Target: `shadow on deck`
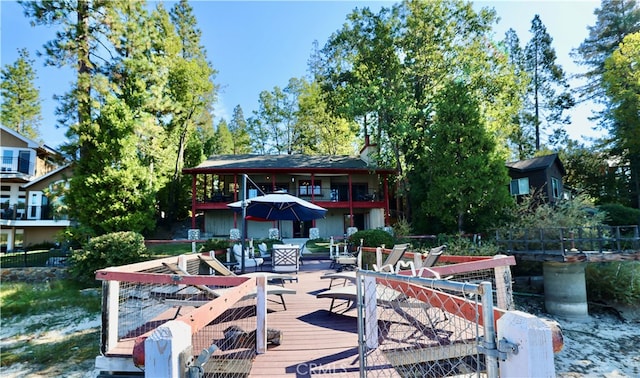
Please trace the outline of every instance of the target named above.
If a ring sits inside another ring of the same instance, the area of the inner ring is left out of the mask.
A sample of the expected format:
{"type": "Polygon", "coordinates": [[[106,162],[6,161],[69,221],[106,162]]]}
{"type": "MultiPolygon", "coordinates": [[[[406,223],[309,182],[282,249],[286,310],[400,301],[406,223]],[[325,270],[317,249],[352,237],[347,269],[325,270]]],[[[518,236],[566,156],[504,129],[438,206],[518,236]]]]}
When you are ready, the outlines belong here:
{"type": "Polygon", "coordinates": [[[269,377],[291,375],[298,377],[307,377],[312,375],[357,376],[359,372],[357,318],[355,309],[343,314],[334,314],[329,312],[330,299],[316,299],[316,294],[328,288],[329,282],[320,278],[323,274],[335,271],[329,268],[330,262],[326,260],[306,260],[300,269],[298,282],[288,283],[286,286],[297,290],[297,294],[287,297],[287,311],[270,312],[267,319],[268,327],[281,330],[284,337],[280,346],[269,346],[267,353],[256,356],[249,376],[254,377],[262,376],[269,377]]]}

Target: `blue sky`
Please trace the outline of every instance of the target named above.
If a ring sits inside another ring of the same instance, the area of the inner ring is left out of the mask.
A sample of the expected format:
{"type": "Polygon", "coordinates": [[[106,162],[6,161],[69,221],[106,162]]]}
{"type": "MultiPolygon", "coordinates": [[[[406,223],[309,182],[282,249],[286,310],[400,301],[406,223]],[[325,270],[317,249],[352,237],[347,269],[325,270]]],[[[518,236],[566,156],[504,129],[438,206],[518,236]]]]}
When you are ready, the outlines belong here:
{"type": "MultiPolygon", "coordinates": [[[[257,107],[259,93],[264,90],[272,90],[274,86],[285,87],[290,77],[300,77],[307,74],[307,62],[312,51],[312,43],[316,39],[322,47],[330,35],[343,26],[347,14],[356,7],[369,7],[376,12],[383,6],[389,7],[394,2],[370,1],[267,1],[253,2],[193,1],[192,5],[202,33],[202,42],[214,67],[218,72],[215,82],[220,85],[219,100],[214,109],[216,118],[225,117],[228,121],[235,105],[240,105],[248,118],[257,107]]],[[[570,74],[580,71],[569,56],[569,52],[580,44],[588,34],[587,27],[595,24],[594,10],[601,5],[596,1],[514,1],[487,1],[473,2],[477,8],[484,6],[494,7],[501,19],[495,30],[496,40],[502,40],[507,29],[514,28],[523,44],[530,39],[529,27],[535,14],[539,14],[554,42],[559,64],[570,74]]],[[[54,36],[54,30],[41,26],[31,27],[23,14],[21,6],[13,1],[1,0],[0,5],[1,66],[15,62],[18,48],[27,48],[36,62],[35,66],[39,77],[37,82],[43,103],[41,133],[48,146],[57,147],[65,141],[64,130],[56,127],[54,94],[64,94],[73,78],[71,70],[42,66],[43,59],[36,56],[35,51],[42,51],[42,45],[54,36]]],[[[601,133],[592,130],[592,124],[587,119],[592,105],[586,103],[572,111],[573,124],[566,127],[572,139],[584,140],[582,136],[593,137],[601,133]]],[[[171,6],[171,2],[165,2],[166,9],[171,6]]]]}

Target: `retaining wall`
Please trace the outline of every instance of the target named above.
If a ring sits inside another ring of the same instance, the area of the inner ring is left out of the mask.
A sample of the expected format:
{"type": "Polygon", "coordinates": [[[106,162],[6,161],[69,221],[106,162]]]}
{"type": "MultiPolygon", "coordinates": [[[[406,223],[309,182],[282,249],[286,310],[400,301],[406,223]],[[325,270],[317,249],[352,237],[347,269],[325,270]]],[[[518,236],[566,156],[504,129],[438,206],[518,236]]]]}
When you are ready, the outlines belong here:
{"type": "Polygon", "coordinates": [[[66,267],[29,267],[27,268],[4,268],[0,269],[0,282],[16,282],[37,283],[68,278],[68,272],[66,267]]]}

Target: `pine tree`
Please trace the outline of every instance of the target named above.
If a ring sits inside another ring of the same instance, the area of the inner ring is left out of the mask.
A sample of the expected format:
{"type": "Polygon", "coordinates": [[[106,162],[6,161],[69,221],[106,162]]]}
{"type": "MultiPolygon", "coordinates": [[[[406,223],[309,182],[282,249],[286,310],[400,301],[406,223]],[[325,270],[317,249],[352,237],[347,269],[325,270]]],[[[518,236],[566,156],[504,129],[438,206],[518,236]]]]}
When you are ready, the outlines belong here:
{"type": "Polygon", "coordinates": [[[115,2],[101,1],[84,1],[56,0],[54,1],[28,1],[21,2],[26,16],[32,19],[32,24],[59,27],[56,38],[49,41],[44,45],[45,53],[45,64],[59,67],[66,66],[73,67],[76,74],[76,79],[71,90],[64,94],[55,96],[60,102],[57,111],[60,115],[59,120],[62,126],[68,127],[67,136],[72,142],[61,148],[74,158],[80,158],[84,155],[90,153],[89,148],[83,144],[87,139],[83,137],[84,132],[89,132],[92,127],[92,120],[95,90],[104,84],[96,63],[91,60],[92,56],[101,56],[98,52],[99,40],[103,39],[105,27],[104,16],[115,2]]]}
{"type": "Polygon", "coordinates": [[[480,113],[479,102],[473,98],[471,92],[466,83],[458,81],[447,84],[436,100],[434,122],[429,131],[429,152],[416,167],[415,173],[419,178],[422,186],[411,193],[416,203],[420,205],[422,226],[430,232],[460,232],[486,228],[512,202],[507,189],[509,178],[503,161],[496,153],[496,144],[494,138],[487,132],[480,113]],[[423,225],[432,222],[430,226],[423,225]]]}
{"type": "Polygon", "coordinates": [[[535,150],[540,150],[541,141],[540,134],[545,125],[550,126],[570,123],[570,117],[563,112],[574,106],[575,102],[569,91],[569,87],[563,69],[556,62],[557,57],[552,44],[553,39],[548,33],[539,16],[535,14],[530,31],[533,35],[531,39],[527,44],[525,50],[525,67],[531,79],[528,91],[529,102],[527,106],[525,122],[535,130],[535,150]]]}
{"type": "MultiPolygon", "coordinates": [[[[513,122],[516,126],[512,135],[508,137],[513,146],[517,160],[525,159],[533,155],[535,148],[535,134],[525,126],[525,122],[526,116],[523,110],[513,117],[513,122]]],[[[526,59],[517,34],[514,29],[510,29],[506,32],[504,42],[508,55],[509,64],[513,66],[515,75],[520,80],[528,87],[530,82],[530,78],[526,68],[526,59]]]]}
{"type": "Polygon", "coordinates": [[[246,154],[251,152],[251,143],[249,134],[247,128],[247,122],[245,119],[241,106],[237,105],[234,109],[231,121],[228,126],[228,130],[230,131],[232,139],[231,139],[233,146],[233,154],[246,154]]]}
{"type": "Polygon", "coordinates": [[[2,100],[1,109],[1,123],[5,126],[10,128],[16,131],[22,135],[33,140],[38,140],[40,136],[39,127],[42,119],[41,114],[41,106],[39,96],[39,91],[34,82],[37,77],[35,69],[33,68],[34,60],[30,58],[28,51],[25,49],[20,49],[18,59],[12,64],[8,64],[3,67],[1,71],[1,96],[2,100]]]}
{"type": "Polygon", "coordinates": [[[215,154],[234,154],[234,149],[233,136],[229,129],[229,128],[225,119],[221,119],[217,126],[215,134],[217,143],[214,150],[215,154]]]}
{"type": "Polygon", "coordinates": [[[605,61],[618,47],[626,35],[640,31],[640,8],[635,0],[603,0],[600,7],[593,12],[597,17],[596,24],[588,27],[589,35],[578,47],[572,51],[572,55],[577,64],[588,67],[588,71],[578,76],[586,79],[586,83],[577,90],[582,100],[593,100],[597,102],[607,104],[607,98],[602,83],[602,78],[605,68],[605,61]]]}

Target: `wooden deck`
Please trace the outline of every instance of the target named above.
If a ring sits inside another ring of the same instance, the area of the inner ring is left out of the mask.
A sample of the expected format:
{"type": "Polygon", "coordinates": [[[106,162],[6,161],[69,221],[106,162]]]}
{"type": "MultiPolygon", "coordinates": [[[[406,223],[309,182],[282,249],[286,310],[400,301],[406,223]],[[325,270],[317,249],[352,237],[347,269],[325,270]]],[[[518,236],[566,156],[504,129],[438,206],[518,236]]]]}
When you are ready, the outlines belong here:
{"type": "Polygon", "coordinates": [[[319,279],[322,274],[335,271],[329,268],[329,261],[305,260],[298,275],[298,282],[287,283],[286,287],[297,289],[297,295],[286,295],[287,311],[280,310],[268,313],[267,322],[268,327],[281,330],[283,335],[282,343],[278,346],[269,345],[267,353],[256,356],[249,377],[259,377],[294,376],[300,377],[313,376],[355,376],[359,374],[357,321],[355,309],[342,314],[329,313],[330,299],[317,299],[315,295],[329,286],[329,280],[319,279]]]}
{"type": "MultiPolygon", "coordinates": [[[[225,316],[219,316],[212,322],[204,325],[194,338],[193,351],[200,351],[214,344],[220,348],[204,366],[205,376],[264,377],[294,376],[299,377],[321,376],[328,377],[358,377],[360,368],[358,346],[357,313],[353,308],[339,314],[329,312],[331,298],[318,299],[316,295],[329,288],[330,280],[321,278],[324,274],[334,272],[328,260],[305,260],[297,275],[297,281],[286,282],[284,287],[295,290],[296,294],[285,295],[286,310],[279,304],[268,302],[267,328],[279,330],[281,334],[280,345],[269,344],[266,353],[255,355],[255,332],[252,346],[249,335],[235,339],[225,334],[231,325],[250,331],[256,323],[255,309],[242,303],[225,316]]],[[[400,375],[391,365],[393,361],[400,366],[439,359],[449,348],[453,354],[466,356],[470,353],[466,349],[461,353],[455,345],[461,340],[468,341],[473,335],[459,334],[455,328],[447,329],[449,321],[439,326],[438,331],[447,332],[447,348],[443,349],[439,332],[416,332],[415,321],[422,322],[417,329],[424,331],[429,327],[425,322],[441,316],[441,310],[431,307],[425,308],[422,302],[418,307],[409,307],[420,313],[411,315],[407,309],[401,312],[410,317],[396,323],[394,311],[377,320],[387,325],[386,332],[398,335],[412,335],[411,345],[422,345],[421,353],[407,359],[406,350],[396,351],[401,345],[394,343],[369,351],[367,358],[367,369],[375,370],[376,374],[393,377],[400,375]],[[428,358],[430,349],[437,350],[439,358],[428,358]],[[423,319],[424,311],[428,311],[427,317],[423,319]]],[[[157,324],[178,316],[183,317],[206,308],[181,304],[151,320],[157,324]]],[[[127,346],[111,357],[131,358],[133,347],[133,338],[121,340],[117,345],[127,346]]],[[[452,313],[446,316],[454,327],[458,326],[452,313]]],[[[193,280],[207,278],[195,275],[187,277],[193,280]]],[[[468,326],[461,329],[477,329],[468,326]]],[[[240,279],[220,277],[226,279],[240,279]]]]}

